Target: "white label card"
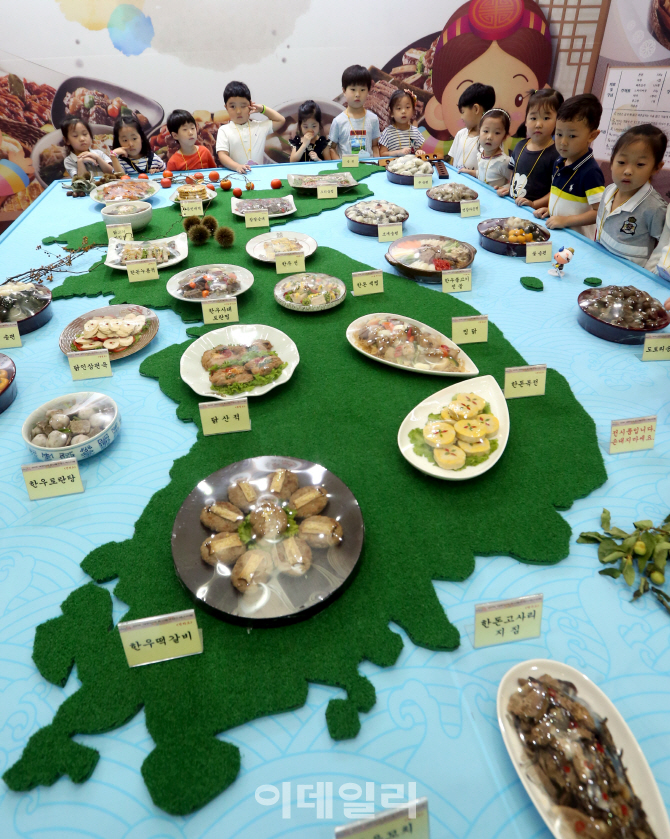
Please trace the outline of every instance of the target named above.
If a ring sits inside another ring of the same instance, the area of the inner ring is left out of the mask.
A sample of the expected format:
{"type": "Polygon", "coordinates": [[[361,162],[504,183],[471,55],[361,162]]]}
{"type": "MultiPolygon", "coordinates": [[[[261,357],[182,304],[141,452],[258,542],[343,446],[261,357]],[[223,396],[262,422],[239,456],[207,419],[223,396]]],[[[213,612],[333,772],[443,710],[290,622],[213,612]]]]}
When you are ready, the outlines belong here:
{"type": "Polygon", "coordinates": [[[537,594],[504,601],[498,601],[475,605],[475,622],[474,645],[477,648],[511,642],[540,636],[543,600],[543,594],[537,594]]]}
{"type": "Polygon", "coordinates": [[[404,839],[408,837],[415,839],[429,839],[429,823],[428,802],[427,798],[422,798],[410,802],[401,808],[383,811],[377,815],[339,827],[335,828],[335,839],[404,839]]]}

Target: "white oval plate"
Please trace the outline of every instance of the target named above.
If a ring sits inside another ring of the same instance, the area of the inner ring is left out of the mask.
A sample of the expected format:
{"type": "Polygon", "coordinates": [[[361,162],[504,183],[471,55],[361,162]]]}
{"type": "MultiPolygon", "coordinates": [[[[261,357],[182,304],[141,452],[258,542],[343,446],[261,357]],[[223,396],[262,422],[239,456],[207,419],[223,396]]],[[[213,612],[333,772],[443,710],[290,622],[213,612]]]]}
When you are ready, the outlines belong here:
{"type": "Polygon", "coordinates": [[[275,259],[268,258],[264,249],[264,243],[273,239],[280,238],[287,238],[295,240],[301,244],[303,253],[307,257],[314,253],[318,246],[316,241],[310,236],[304,233],[287,230],[281,230],[282,231],[264,233],[249,240],[246,246],[246,251],[251,257],[267,263],[275,263],[275,259]]]}
{"type": "Polygon", "coordinates": [[[230,297],[236,297],[248,290],[253,285],[254,279],[253,274],[247,269],[241,266],[229,264],[209,264],[187,269],[171,277],[166,286],[168,293],[175,298],[184,302],[200,304],[204,302],[215,302],[230,297]],[[190,275],[197,276],[215,268],[235,271],[241,287],[239,291],[229,294],[216,296],[211,294],[205,299],[191,299],[183,297],[178,290],[180,281],[190,275]]]}
{"type": "MultiPolygon", "coordinates": [[[[88,194],[94,202],[105,205],[134,201],[148,201],[156,195],[160,191],[160,186],[154,181],[150,179],[146,180],[142,179],[141,183],[146,183],[150,188],[144,196],[139,196],[135,198],[124,198],[104,199],[99,196],[99,191],[103,189],[107,184],[96,187],[88,194]]],[[[121,183],[125,183],[123,180],[121,183]]]]}
{"type": "Polygon", "coordinates": [[[180,373],[182,380],[200,395],[223,400],[249,396],[259,396],[288,381],[291,377],[300,359],[296,345],[286,334],[275,328],[269,326],[256,324],[237,324],[209,332],[199,338],[187,348],[180,360],[180,373]],[[221,344],[228,345],[236,344],[249,345],[257,339],[270,341],[273,346],[273,350],[287,365],[278,378],[267,384],[231,397],[227,397],[212,390],[207,371],[202,367],[201,359],[204,352],[221,344]]]}
{"type": "Polygon", "coordinates": [[[577,696],[586,702],[594,713],[607,721],[616,749],[622,750],[629,780],[645,811],[650,825],[657,837],[670,837],[670,821],[656,782],[645,757],[636,739],[616,707],[603,691],[578,670],[560,662],[543,659],[535,659],[519,663],[508,670],[501,680],[497,694],[497,713],[500,730],[511,760],[531,800],[556,839],[579,839],[569,826],[561,825],[559,812],[540,783],[533,780],[528,771],[531,765],[520,740],[513,721],[507,711],[508,702],[513,692],[519,689],[518,679],[531,676],[537,678],[545,674],[557,679],[571,682],[577,689],[577,696]]]}
{"type": "MultiPolygon", "coordinates": [[[[203,184],[209,193],[209,197],[203,200],[203,205],[217,198],[217,193],[215,189],[211,188],[207,185],[203,184]]],[[[169,198],[170,201],[176,204],[180,204],[182,200],[191,200],[191,199],[180,199],[178,196],[178,190],[175,190],[169,198]]],[[[187,184],[180,184],[183,185],[189,185],[187,184]]],[[[199,199],[192,199],[195,200],[199,199]]]]}
{"type": "Polygon", "coordinates": [[[323,273],[304,272],[299,274],[291,275],[284,278],[277,283],[274,289],[274,297],[277,303],[282,307],[296,311],[308,313],[327,310],[335,307],[341,304],[344,300],[346,296],[346,286],[340,279],[323,273]],[[340,295],[337,299],[327,303],[306,306],[287,301],[283,296],[283,292],[286,285],[300,280],[306,276],[309,276],[335,283],[340,291],[340,295]]]}
{"type": "Polygon", "coordinates": [[[402,454],[408,462],[421,472],[443,480],[460,481],[477,477],[492,468],[498,461],[504,452],[508,439],[510,426],[508,409],[504,395],[494,377],[487,375],[452,385],[432,395],[417,405],[406,417],[400,427],[398,434],[398,445],[402,454]],[[438,413],[451,399],[456,394],[461,392],[472,392],[484,398],[490,405],[492,413],[499,421],[499,430],[496,436],[499,448],[485,461],[475,466],[468,466],[460,471],[444,470],[424,457],[416,455],[408,433],[415,428],[423,428],[427,421],[429,413],[438,413]]]}
{"type": "MultiPolygon", "coordinates": [[[[291,208],[287,213],[271,214],[267,217],[271,218],[282,218],[295,213],[297,211],[292,193],[284,196],[279,196],[290,204],[291,208]]],[[[242,201],[247,200],[253,200],[253,196],[248,194],[239,199],[234,196],[231,197],[231,209],[232,213],[240,217],[244,218],[245,214],[241,212],[237,209],[237,205],[242,201]]]]}
{"type": "Polygon", "coordinates": [[[464,378],[478,375],[479,371],[477,367],[467,354],[451,340],[437,330],[422,323],[417,320],[401,315],[389,313],[371,313],[354,320],[347,328],[346,337],[351,346],[365,357],[394,368],[416,373],[455,378],[464,378]],[[374,317],[393,317],[401,319],[418,328],[428,330],[438,335],[444,344],[452,348],[458,348],[465,363],[465,369],[457,372],[427,370],[404,366],[372,355],[361,349],[355,342],[355,336],[368,320],[374,317]]]}
{"type": "MultiPolygon", "coordinates": [[[[158,239],[142,240],[135,240],[134,244],[139,244],[144,241],[156,244],[161,244],[175,241],[178,256],[172,257],[165,262],[157,265],[158,270],[170,267],[179,263],[188,257],[188,241],[186,233],[181,233],[176,236],[158,239]]],[[[111,237],[109,241],[107,256],[105,263],[108,267],[123,271],[127,270],[125,265],[111,261],[115,253],[116,243],[127,244],[125,241],[111,237]]]]}

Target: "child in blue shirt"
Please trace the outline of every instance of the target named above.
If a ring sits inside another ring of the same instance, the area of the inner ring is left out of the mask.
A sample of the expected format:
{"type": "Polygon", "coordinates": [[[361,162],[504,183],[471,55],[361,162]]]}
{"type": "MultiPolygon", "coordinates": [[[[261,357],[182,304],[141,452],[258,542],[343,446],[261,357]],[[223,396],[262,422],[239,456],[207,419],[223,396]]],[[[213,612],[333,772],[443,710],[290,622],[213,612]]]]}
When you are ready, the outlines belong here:
{"type": "Polygon", "coordinates": [[[366,110],[364,106],[372,85],[371,73],[362,65],[352,65],[345,70],[342,76],[342,87],[347,106],[344,112],[338,115],[332,122],[329,137],[330,147],[335,160],[346,154],[357,154],[361,157],[378,157],[380,129],[378,117],[372,111],[366,110]]]}

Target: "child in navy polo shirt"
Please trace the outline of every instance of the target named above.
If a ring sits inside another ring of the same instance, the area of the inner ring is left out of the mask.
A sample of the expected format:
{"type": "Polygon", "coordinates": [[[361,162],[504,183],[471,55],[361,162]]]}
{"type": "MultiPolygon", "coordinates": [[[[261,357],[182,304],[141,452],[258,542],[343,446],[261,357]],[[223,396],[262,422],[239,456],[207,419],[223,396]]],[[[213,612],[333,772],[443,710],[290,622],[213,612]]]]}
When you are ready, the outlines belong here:
{"type": "Polygon", "coordinates": [[[549,229],[571,228],[593,239],[598,206],[604,191],[604,176],[594,158],[590,145],[600,133],[598,129],[603,107],[593,94],[583,94],[567,99],[559,109],[556,120],[555,143],[560,156],[555,165],[548,205],[535,210],[534,215],[539,218],[549,218],[546,224],[549,229]]]}
{"type": "Polygon", "coordinates": [[[645,266],[661,237],[665,222],[667,203],[651,185],[651,179],[662,167],[667,144],[666,134],[657,127],[650,124],[643,124],[631,128],[621,134],[615,145],[611,156],[612,184],[607,187],[599,207],[596,223],[596,240],[608,250],[641,266],[645,266]]]}

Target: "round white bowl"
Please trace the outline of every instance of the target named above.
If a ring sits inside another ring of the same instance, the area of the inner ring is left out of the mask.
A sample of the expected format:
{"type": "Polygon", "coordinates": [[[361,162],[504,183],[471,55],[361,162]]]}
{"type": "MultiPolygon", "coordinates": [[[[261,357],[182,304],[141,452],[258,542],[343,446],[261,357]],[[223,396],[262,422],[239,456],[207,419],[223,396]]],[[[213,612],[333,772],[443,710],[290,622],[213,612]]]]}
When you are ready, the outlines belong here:
{"type": "Polygon", "coordinates": [[[37,459],[45,462],[64,459],[72,457],[79,461],[94,456],[108,447],[119,433],[121,425],[121,419],[118,407],[112,398],[105,394],[85,391],[62,395],[43,404],[29,415],[22,427],[22,436],[29,450],[37,459]],[[66,401],[76,404],[90,398],[106,399],[113,407],[114,413],[112,421],[107,427],[80,445],[72,445],[60,448],[50,448],[33,445],[30,438],[30,432],[37,422],[43,418],[47,410],[61,405],[66,401]]]}
{"type": "Polygon", "coordinates": [[[106,205],[101,208],[101,214],[106,225],[130,223],[132,230],[137,231],[141,230],[147,226],[151,219],[152,215],[152,205],[144,201],[128,201],[120,203],[132,205],[137,208],[137,212],[132,214],[119,214],[109,211],[117,208],[118,204],[112,204],[106,205]]]}

